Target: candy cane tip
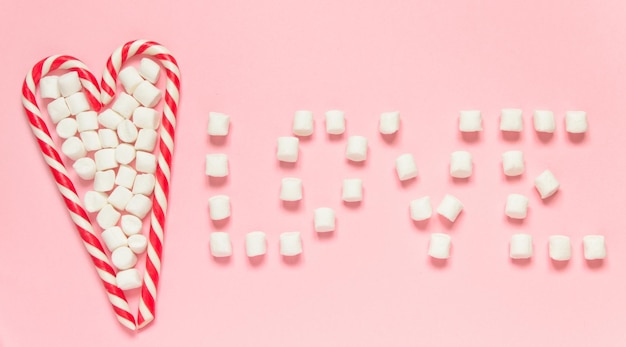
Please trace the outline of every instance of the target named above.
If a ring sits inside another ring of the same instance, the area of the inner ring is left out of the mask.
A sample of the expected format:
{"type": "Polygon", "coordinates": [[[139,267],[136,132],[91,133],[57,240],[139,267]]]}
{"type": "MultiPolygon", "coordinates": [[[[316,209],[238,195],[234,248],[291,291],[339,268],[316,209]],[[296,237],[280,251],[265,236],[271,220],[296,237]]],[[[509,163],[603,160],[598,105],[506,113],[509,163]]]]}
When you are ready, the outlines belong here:
{"type": "Polygon", "coordinates": [[[137,329],[137,327],[134,322],[128,321],[127,319],[120,317],[118,317],[118,320],[123,326],[132,331],[136,331],[137,329]]]}

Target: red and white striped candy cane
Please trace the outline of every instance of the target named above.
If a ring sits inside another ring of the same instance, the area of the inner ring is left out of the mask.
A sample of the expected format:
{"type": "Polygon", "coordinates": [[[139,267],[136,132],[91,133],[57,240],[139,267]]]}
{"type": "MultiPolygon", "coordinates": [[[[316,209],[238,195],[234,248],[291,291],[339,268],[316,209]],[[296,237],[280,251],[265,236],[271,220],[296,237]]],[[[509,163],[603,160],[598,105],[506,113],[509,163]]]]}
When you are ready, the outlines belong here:
{"type": "Polygon", "coordinates": [[[156,184],[153,197],[153,207],[150,220],[149,241],[147,252],[146,264],[137,320],[138,328],[142,328],[151,322],[155,316],[155,304],[160,273],[165,220],[167,208],[170,179],[170,168],[174,147],[174,139],[180,87],[180,72],[176,61],[166,48],[155,42],[144,40],[136,40],[127,43],[115,50],[107,62],[101,85],[103,91],[101,98],[103,105],[107,105],[115,95],[117,76],[124,63],[130,58],[136,55],[145,55],[153,57],[160,62],[164,69],[167,77],[165,90],[163,112],[160,132],[158,162],[156,173],[156,184]]]}
{"type": "Polygon", "coordinates": [[[36,89],[41,78],[50,72],[58,69],[76,71],[80,78],[86,95],[94,110],[99,111],[101,107],[100,98],[100,91],[97,81],[93,75],[82,62],[70,56],[62,56],[58,55],[46,58],[37,63],[27,75],[22,88],[22,102],[30,123],[31,128],[37,140],[44,158],[52,173],[72,219],[103,283],[109,299],[120,323],[131,330],[136,330],[136,325],[134,317],[130,312],[128,303],[122,290],[117,286],[115,272],[108,259],[98,238],[95,234],[89,217],[84,209],[73,184],[67,176],[66,167],[61,159],[45,123],[41,117],[41,113],[36,98],[36,89]]]}

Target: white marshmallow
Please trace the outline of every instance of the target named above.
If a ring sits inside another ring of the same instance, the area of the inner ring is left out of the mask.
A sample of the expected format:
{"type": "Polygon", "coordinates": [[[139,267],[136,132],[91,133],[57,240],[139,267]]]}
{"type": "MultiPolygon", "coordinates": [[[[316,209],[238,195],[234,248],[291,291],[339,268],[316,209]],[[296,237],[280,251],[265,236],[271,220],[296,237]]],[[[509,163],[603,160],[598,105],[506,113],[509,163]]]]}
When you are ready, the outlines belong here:
{"type": "Polygon", "coordinates": [[[349,136],[346,151],[346,155],[347,159],[351,160],[356,162],[365,161],[367,156],[367,138],[360,136],[349,136]]]}
{"type": "Polygon", "coordinates": [[[225,195],[217,195],[212,197],[208,199],[209,205],[210,218],[213,220],[222,220],[227,218],[231,215],[230,204],[230,198],[225,195]]]}
{"type": "Polygon", "coordinates": [[[533,253],[532,236],[528,234],[515,234],[511,236],[510,243],[510,258],[515,259],[526,259],[532,257],[533,253]]]}
{"type": "Polygon", "coordinates": [[[122,143],[116,148],[115,149],[115,158],[118,163],[123,164],[128,164],[132,162],[135,158],[136,152],[134,146],[127,143],[122,143]]]}
{"type": "Polygon", "coordinates": [[[450,176],[457,178],[469,178],[472,174],[472,156],[469,152],[465,151],[456,151],[451,153],[450,170],[450,176]]]}
{"type": "Polygon", "coordinates": [[[135,216],[127,214],[122,216],[120,223],[121,228],[125,235],[130,236],[138,234],[141,232],[143,225],[142,220],[135,216]]]}
{"type": "Polygon", "coordinates": [[[90,110],[90,105],[85,94],[81,92],[78,92],[66,98],[66,103],[71,115],[76,115],[82,112],[90,110]]]}
{"type": "Polygon", "coordinates": [[[463,209],[463,205],[460,200],[453,196],[452,195],[446,194],[441,202],[437,208],[437,213],[441,215],[450,221],[454,222],[463,209]]]}
{"type": "Polygon", "coordinates": [[[160,123],[160,118],[158,113],[155,109],[151,108],[142,107],[138,107],[133,114],[132,119],[137,128],[145,128],[154,130],[158,128],[160,123]]]}
{"type": "Polygon", "coordinates": [[[229,130],[230,116],[228,115],[216,112],[210,112],[209,115],[208,130],[208,134],[212,136],[225,136],[228,134],[229,130]]]}
{"type": "Polygon", "coordinates": [[[84,205],[85,209],[89,212],[96,212],[101,210],[107,203],[107,195],[103,193],[95,191],[87,191],[84,196],[84,205]]]}
{"type": "Polygon", "coordinates": [[[449,235],[441,233],[432,233],[430,237],[429,249],[428,250],[428,255],[434,258],[439,259],[448,259],[450,255],[451,238],[449,235]]]}
{"type": "Polygon", "coordinates": [[[571,256],[571,242],[569,237],[561,235],[553,235],[549,237],[549,254],[551,259],[558,261],[565,261],[570,260],[571,256]]]}
{"type": "Polygon", "coordinates": [[[343,181],[342,196],[342,200],[346,202],[355,202],[362,201],[363,197],[363,193],[362,180],[360,179],[344,179],[343,181]]]}
{"type": "Polygon", "coordinates": [[[546,199],[556,193],[560,186],[560,184],[550,170],[546,170],[535,178],[535,186],[540,195],[542,199],[546,199]]]}
{"type": "Polygon", "coordinates": [[[116,283],[119,288],[125,291],[134,289],[142,287],[142,281],[141,276],[138,270],[133,268],[134,269],[129,269],[117,272],[116,277],[116,283]]]}
{"type": "Polygon", "coordinates": [[[344,112],[339,110],[331,110],[326,112],[325,116],[326,122],[326,130],[328,134],[339,135],[345,133],[345,119],[344,112]]]}
{"type": "Polygon", "coordinates": [[[398,177],[401,181],[407,180],[418,176],[418,171],[413,155],[409,153],[400,155],[396,158],[395,162],[395,166],[398,177]]]}
{"type": "Polygon", "coordinates": [[[102,149],[95,152],[94,158],[96,165],[98,171],[102,171],[118,167],[118,163],[115,158],[115,149],[108,148],[106,149],[102,149]]]}
{"type": "Polygon", "coordinates": [[[93,111],[87,111],[76,114],[77,130],[80,132],[91,130],[97,130],[99,126],[98,125],[98,117],[97,112],[93,111]]]}
{"type": "Polygon", "coordinates": [[[108,250],[111,252],[120,247],[123,247],[127,245],[127,238],[119,227],[113,226],[114,227],[107,228],[102,232],[101,236],[108,250]]]}
{"type": "Polygon", "coordinates": [[[137,258],[135,254],[129,247],[124,246],[116,249],[112,252],[111,256],[111,260],[114,266],[119,270],[124,270],[129,269],[135,266],[137,262],[137,258]]]}
{"type": "Polygon", "coordinates": [[[83,143],[78,137],[72,136],[64,141],[61,147],[61,151],[69,158],[73,160],[76,160],[86,156],[87,152],[83,143]]]}
{"type": "Polygon", "coordinates": [[[606,254],[605,237],[601,235],[587,235],[583,237],[584,258],[588,260],[597,260],[606,258],[606,254]]]}
{"type": "Polygon", "coordinates": [[[140,194],[135,194],[128,202],[124,210],[136,216],[142,220],[150,211],[152,207],[152,200],[148,197],[144,195],[140,194]]]}
{"type": "Polygon", "coordinates": [[[94,178],[94,184],[93,189],[98,192],[107,192],[113,189],[115,180],[115,172],[112,170],[107,170],[105,171],[96,171],[94,178]]]}
{"type": "Polygon", "coordinates": [[[138,172],[147,173],[155,173],[157,164],[155,155],[151,153],[140,151],[136,151],[135,167],[138,172]]]}
{"type": "Polygon", "coordinates": [[[130,200],[133,196],[133,193],[127,188],[121,186],[117,186],[111,193],[108,198],[108,202],[118,210],[124,210],[130,200]]]}
{"type": "Polygon", "coordinates": [[[154,84],[158,81],[160,74],[160,65],[151,59],[147,58],[142,58],[139,69],[139,74],[148,81],[154,84]]]}
{"type": "Polygon", "coordinates": [[[298,136],[308,136],[312,134],[314,130],[313,115],[311,111],[301,110],[295,112],[293,123],[293,133],[298,136]]]}
{"type": "Polygon", "coordinates": [[[153,151],[156,145],[157,139],[157,131],[150,129],[141,129],[138,133],[137,138],[135,142],[135,149],[149,152],[153,151]]]}
{"type": "Polygon", "coordinates": [[[119,125],[124,119],[121,115],[110,109],[107,109],[98,115],[98,122],[107,129],[116,130],[119,125]]]}
{"type": "Polygon", "coordinates": [[[55,99],[61,96],[58,84],[58,76],[47,76],[40,79],[39,85],[40,97],[43,99],[55,99]]]}
{"type": "Polygon", "coordinates": [[[99,137],[102,148],[116,148],[119,144],[118,138],[117,137],[116,132],[110,129],[99,129],[98,132],[99,137]]]}
{"type": "Polygon", "coordinates": [[[500,127],[500,131],[504,131],[521,132],[523,128],[522,111],[521,109],[501,109],[500,127]]]}
{"type": "Polygon", "coordinates": [[[318,208],[314,210],[314,225],[315,231],[320,232],[329,232],[335,230],[335,213],[333,209],[324,207],[322,208],[318,208]]]}
{"type": "Polygon", "coordinates": [[[117,134],[120,140],[127,143],[134,143],[138,135],[138,131],[136,127],[132,121],[128,120],[124,120],[118,125],[117,130],[117,134]]]}
{"type": "Polygon", "coordinates": [[[225,154],[207,154],[206,156],[205,175],[213,177],[225,177],[229,174],[228,163],[228,156],[225,154]]]}
{"type": "Polygon", "coordinates": [[[507,198],[505,209],[505,214],[509,217],[515,219],[522,219],[526,218],[527,214],[529,199],[523,195],[519,194],[510,194],[507,198]]]}
{"type": "Polygon", "coordinates": [[[118,75],[118,78],[127,94],[132,94],[135,89],[140,83],[144,81],[144,80],[137,71],[134,67],[130,66],[121,70],[118,75]]]}
{"type": "Polygon", "coordinates": [[[580,133],[584,133],[588,130],[588,125],[586,112],[582,111],[567,111],[565,121],[566,119],[566,131],[575,134],[580,133]]]}
{"type": "Polygon", "coordinates": [[[299,139],[296,137],[279,137],[277,143],[277,160],[285,162],[296,162],[298,158],[299,144],[299,139]]]}
{"type": "Polygon", "coordinates": [[[148,81],[143,81],[137,86],[132,95],[140,104],[146,107],[154,107],[158,104],[161,99],[162,94],[161,90],[156,87],[148,81]]]}
{"type": "Polygon", "coordinates": [[[96,219],[98,224],[102,229],[106,229],[114,226],[120,220],[121,215],[111,204],[106,204],[98,213],[96,219]]]}
{"type": "Polygon", "coordinates": [[[225,232],[212,232],[210,236],[210,246],[211,254],[215,257],[227,257],[232,255],[232,247],[229,234],[225,232]]]}
{"type": "Polygon", "coordinates": [[[129,119],[137,107],[139,107],[139,102],[129,94],[122,92],[117,97],[111,108],[114,111],[125,119],[129,119]]]}
{"type": "Polygon", "coordinates": [[[302,199],[302,183],[301,179],[295,178],[283,178],[281,182],[280,199],[284,201],[297,201],[302,199]]]}
{"type": "Polygon", "coordinates": [[[115,184],[129,189],[133,187],[137,173],[132,167],[125,165],[120,165],[115,179],[115,184]]]}
{"type": "Polygon", "coordinates": [[[55,124],[59,122],[63,119],[69,117],[71,113],[64,99],[66,98],[60,97],[48,103],[47,108],[48,113],[53,123],[55,124]]]}
{"type": "Polygon", "coordinates": [[[412,219],[416,221],[422,221],[428,219],[432,216],[432,208],[430,198],[429,196],[426,196],[410,201],[410,214],[412,219]]]}
{"type": "Polygon", "coordinates": [[[141,254],[145,252],[147,248],[148,242],[147,237],[141,234],[136,234],[128,237],[128,247],[136,254],[141,254]]]}
{"type": "Polygon", "coordinates": [[[61,138],[66,139],[75,135],[78,129],[78,126],[76,120],[68,117],[63,119],[57,123],[56,128],[57,135],[61,138]]]}
{"type": "Polygon", "coordinates": [[[400,123],[400,112],[385,112],[380,115],[379,126],[379,130],[381,134],[385,134],[387,135],[396,133],[399,129],[400,123]]]}
{"type": "Polygon", "coordinates": [[[142,194],[147,196],[151,195],[154,190],[156,182],[155,176],[152,174],[139,174],[135,179],[133,187],[133,194],[142,194]]]}
{"type": "Polygon", "coordinates": [[[96,151],[101,149],[102,147],[100,140],[99,134],[95,131],[91,130],[89,131],[85,131],[80,133],[80,137],[83,143],[86,150],[89,151],[96,151]]]}
{"type": "Polygon", "coordinates": [[[60,93],[63,97],[67,97],[75,93],[80,91],[82,89],[82,85],[78,74],[75,70],[62,75],[58,77],[58,85],[60,93]]]}
{"type": "Polygon", "coordinates": [[[74,162],[73,167],[77,175],[82,179],[86,180],[90,180],[94,179],[96,171],[96,165],[94,160],[88,157],[83,157],[74,162]]]}
{"type": "Polygon", "coordinates": [[[475,132],[482,131],[482,120],[481,111],[477,110],[466,110],[460,111],[459,126],[459,130],[462,132],[475,132]]]}
{"type": "Polygon", "coordinates": [[[506,176],[518,176],[522,174],[525,170],[524,157],[523,152],[518,150],[513,150],[502,153],[502,161],[503,171],[506,176]]]}
{"type": "Polygon", "coordinates": [[[280,254],[284,256],[295,256],[302,253],[302,244],[300,232],[285,232],[280,235],[280,254]]]}
{"type": "Polygon", "coordinates": [[[246,234],[246,239],[245,243],[246,247],[246,253],[248,257],[253,257],[265,254],[267,249],[266,240],[266,236],[264,232],[258,231],[254,231],[246,234]]]}
{"type": "Polygon", "coordinates": [[[535,110],[534,112],[533,119],[534,127],[537,132],[554,133],[556,125],[555,122],[554,115],[552,111],[542,110],[535,110]]]}

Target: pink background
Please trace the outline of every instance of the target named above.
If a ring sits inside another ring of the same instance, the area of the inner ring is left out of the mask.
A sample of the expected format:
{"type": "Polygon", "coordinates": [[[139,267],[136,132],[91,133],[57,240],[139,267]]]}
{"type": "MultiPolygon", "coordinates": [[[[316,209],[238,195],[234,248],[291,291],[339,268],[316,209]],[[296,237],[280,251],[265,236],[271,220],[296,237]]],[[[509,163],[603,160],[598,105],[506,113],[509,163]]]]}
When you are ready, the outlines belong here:
{"type": "Polygon", "coordinates": [[[95,346],[406,346],[410,345],[471,346],[623,346],[626,342],[626,242],[624,209],[626,53],[626,8],[623,1],[463,1],[451,2],[377,1],[197,1],[177,6],[171,1],[121,1],[97,2],[60,0],[48,2],[6,1],[0,14],[4,72],[0,85],[5,124],[0,129],[1,181],[0,287],[0,346],[86,345],[95,346]],[[141,333],[130,333],[118,324],[28,128],[19,98],[22,79],[35,62],[49,54],[77,55],[99,76],[108,55],[119,45],[136,37],[161,41],[177,58],[184,76],[157,319],[141,333]],[[228,261],[214,261],[208,250],[209,232],[217,229],[208,218],[207,197],[221,192],[232,196],[234,217],[220,229],[231,233],[235,253],[228,261]],[[276,137],[290,134],[292,115],[299,108],[315,112],[316,133],[301,145],[301,158],[295,168],[280,167],[274,157],[276,137]],[[346,111],[348,135],[365,135],[370,141],[369,158],[363,167],[344,162],[345,137],[331,142],[324,133],[323,112],[334,107],[346,111]],[[429,194],[436,205],[447,192],[459,197],[467,207],[453,226],[436,217],[417,226],[409,218],[408,201],[429,194]],[[204,154],[222,151],[230,156],[231,175],[223,186],[212,187],[204,175],[204,154]],[[467,183],[453,182],[447,173],[450,151],[466,148],[474,154],[475,173],[467,183]],[[457,131],[458,109],[482,109],[485,128],[476,142],[466,142],[457,131]],[[287,175],[303,178],[305,198],[297,210],[285,210],[278,199],[279,181],[287,175]],[[525,128],[519,140],[504,139],[497,127],[501,107],[523,108],[525,128]],[[529,263],[512,263],[508,257],[508,240],[514,232],[527,232],[534,236],[535,255],[529,263]],[[547,256],[548,235],[561,233],[573,237],[573,259],[564,267],[555,266],[547,256]],[[225,144],[210,143],[205,129],[209,110],[231,114],[232,130],[225,144]],[[528,170],[521,180],[507,180],[501,173],[500,154],[507,149],[523,149],[528,170]],[[513,191],[530,196],[530,216],[522,223],[509,223],[503,216],[504,198],[513,191]],[[264,261],[252,265],[244,255],[244,234],[255,229],[265,230],[270,241],[264,261]],[[452,258],[445,264],[431,262],[426,253],[430,232],[446,232],[452,234],[452,258]],[[279,256],[278,235],[291,229],[303,232],[304,252],[298,261],[286,262],[279,256]],[[530,115],[536,107],[554,110],[559,124],[553,138],[541,140],[532,129],[530,115]],[[338,230],[330,236],[320,238],[312,229],[312,209],[327,205],[337,210],[338,230]],[[583,261],[582,236],[596,233],[607,235],[608,258],[600,264],[583,261]],[[563,128],[565,110],[587,110],[591,129],[580,142],[569,138],[563,128]],[[562,182],[562,190],[549,202],[542,202],[532,186],[533,178],[548,167],[562,182]],[[421,172],[417,181],[399,184],[392,166],[396,155],[413,152],[421,172]],[[365,201],[354,209],[340,202],[341,181],[348,176],[364,179],[365,201]],[[402,129],[394,141],[385,141],[377,132],[378,114],[391,109],[402,112],[402,129]]]}

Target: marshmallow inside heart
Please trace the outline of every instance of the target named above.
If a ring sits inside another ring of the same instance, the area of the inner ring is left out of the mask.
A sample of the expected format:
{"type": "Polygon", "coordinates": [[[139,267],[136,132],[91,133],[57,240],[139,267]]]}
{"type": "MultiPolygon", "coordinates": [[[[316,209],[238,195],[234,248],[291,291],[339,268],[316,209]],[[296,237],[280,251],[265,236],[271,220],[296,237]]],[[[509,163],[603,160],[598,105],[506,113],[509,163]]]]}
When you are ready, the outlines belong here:
{"type": "Polygon", "coordinates": [[[164,47],[153,41],[136,40],[119,47],[108,60],[101,84],[102,90],[92,74],[82,62],[70,56],[52,56],[39,61],[26,77],[22,90],[24,108],[45,160],[51,170],[70,215],[102,281],[118,320],[126,327],[133,330],[143,327],[154,319],[157,285],[159,281],[164,229],[176,117],[179,97],[180,75],[176,61],[164,47]],[[55,142],[50,136],[47,123],[42,117],[36,97],[37,84],[42,99],[48,99],[47,109],[50,121],[59,132],[55,142]],[[124,291],[140,287],[137,319],[130,312],[124,291]],[[125,68],[125,75],[120,71],[123,65],[135,55],[145,55],[139,71],[130,66],[125,68]],[[145,269],[134,268],[136,255],[145,252],[145,269]],[[77,174],[68,176],[66,164],[71,164],[77,174]],[[118,77],[125,90],[116,95],[118,77]],[[80,199],[75,187],[84,187],[91,186],[82,193],[80,199]],[[57,70],[66,70],[61,76],[47,75],[57,70]],[[91,220],[96,221],[102,230],[95,231],[91,220]],[[149,238],[141,232],[149,225],[149,238]],[[159,78],[165,81],[165,88],[159,88],[159,78]],[[133,117],[136,109],[141,109],[139,116],[133,117]],[[111,253],[105,253],[104,242],[111,253]],[[130,236],[134,237],[132,242],[126,238],[130,236]],[[100,109],[110,104],[110,108],[100,109]]]}

